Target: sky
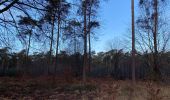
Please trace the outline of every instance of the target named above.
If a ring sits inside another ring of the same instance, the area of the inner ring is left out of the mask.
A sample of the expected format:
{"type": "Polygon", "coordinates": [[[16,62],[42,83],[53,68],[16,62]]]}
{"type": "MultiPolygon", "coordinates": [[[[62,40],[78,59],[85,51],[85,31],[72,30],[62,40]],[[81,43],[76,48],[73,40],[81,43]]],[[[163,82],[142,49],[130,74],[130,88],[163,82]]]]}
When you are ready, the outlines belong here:
{"type": "MultiPolygon", "coordinates": [[[[100,28],[95,31],[96,33],[96,37],[98,37],[98,39],[97,40],[93,40],[92,45],[92,50],[97,51],[95,52],[107,51],[110,49],[110,45],[109,43],[110,41],[114,42],[115,45],[121,47],[117,49],[124,49],[124,45],[128,45],[128,47],[130,47],[131,43],[130,43],[125,40],[127,36],[127,34],[130,38],[131,34],[129,30],[131,27],[131,0],[101,0],[101,2],[100,7],[98,11],[98,15],[97,17],[100,23],[100,28]]],[[[139,12],[138,11],[138,1],[140,0],[135,0],[135,15],[137,18],[139,12]]],[[[125,48],[126,50],[128,49],[126,48],[125,48]]],[[[130,49],[132,49],[131,48],[127,48],[130,49]]],[[[170,6],[169,7],[170,9],[170,6]]]]}
{"type": "MultiPolygon", "coordinates": [[[[99,14],[98,18],[99,16],[100,25],[101,23],[100,29],[97,30],[98,37],[99,39],[97,41],[95,40],[92,46],[93,50],[95,50],[97,52],[103,51],[107,51],[108,48],[107,48],[109,44],[107,43],[110,41],[118,41],[122,38],[124,37],[124,36],[127,32],[128,28],[130,28],[131,22],[131,0],[108,0],[105,2],[101,2],[101,6],[98,13],[99,14]]],[[[135,2],[135,8],[137,8],[137,2],[135,2]]]]}
{"type": "MultiPolygon", "coordinates": [[[[92,49],[96,51],[97,52],[103,51],[107,51],[108,43],[108,41],[112,40],[117,41],[125,36],[123,35],[126,34],[127,30],[130,26],[131,20],[131,0],[101,0],[100,9],[99,7],[98,13],[98,17],[100,24],[101,25],[99,29],[96,30],[96,34],[98,38],[98,40],[94,40],[92,44],[92,49]]],[[[137,1],[139,0],[134,0],[137,1]]]]}

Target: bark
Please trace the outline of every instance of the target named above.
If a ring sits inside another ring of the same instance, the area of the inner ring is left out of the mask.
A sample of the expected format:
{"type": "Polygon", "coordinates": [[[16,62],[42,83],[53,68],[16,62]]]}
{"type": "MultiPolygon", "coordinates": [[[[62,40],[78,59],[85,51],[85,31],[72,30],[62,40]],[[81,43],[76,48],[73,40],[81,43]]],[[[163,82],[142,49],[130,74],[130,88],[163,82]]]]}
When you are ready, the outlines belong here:
{"type": "Polygon", "coordinates": [[[134,0],[131,0],[131,6],[132,20],[132,80],[134,84],[135,82],[135,30],[134,17],[134,0]]]}
{"type": "Polygon", "coordinates": [[[28,45],[27,46],[25,59],[25,65],[28,66],[28,61],[29,53],[31,42],[31,38],[32,34],[30,32],[29,34],[28,45]]]}
{"type": "Polygon", "coordinates": [[[52,52],[53,42],[54,30],[54,23],[55,19],[54,18],[56,17],[52,16],[52,23],[51,27],[52,25],[51,36],[50,41],[51,39],[50,44],[50,51],[49,54],[50,52],[49,57],[49,64],[52,64],[52,52]]]}
{"type": "Polygon", "coordinates": [[[158,26],[158,0],[154,0],[154,30],[153,34],[154,40],[154,57],[153,55],[154,59],[154,68],[153,69],[157,78],[161,76],[160,74],[161,74],[159,69],[158,56],[157,44],[157,40],[158,26]]]}
{"type": "Polygon", "coordinates": [[[89,13],[88,18],[89,16],[88,20],[89,24],[88,30],[88,34],[89,46],[89,60],[88,65],[89,63],[88,68],[89,66],[88,70],[90,73],[91,69],[91,30],[90,26],[91,18],[91,2],[89,8],[90,6],[89,11],[89,13]]]}
{"type": "Polygon", "coordinates": [[[4,75],[5,73],[5,59],[6,58],[2,59],[2,66],[1,64],[2,67],[2,71],[4,75]]]}
{"type": "Polygon", "coordinates": [[[26,57],[27,55],[26,61],[27,61],[29,54],[30,47],[31,41],[31,32],[29,35],[28,45],[27,52],[26,57]]]}
{"type": "Polygon", "coordinates": [[[86,79],[86,74],[87,60],[87,36],[86,23],[86,11],[87,7],[86,0],[84,2],[84,58],[83,71],[83,82],[85,85],[86,79]]]}
{"type": "Polygon", "coordinates": [[[74,25],[74,52],[76,55],[77,50],[77,46],[76,33],[76,28],[75,30],[76,27],[74,25]]]}
{"type": "MultiPolygon", "coordinates": [[[[54,25],[55,18],[56,17],[52,15],[51,19],[52,17],[52,21],[51,28],[52,26],[51,32],[50,45],[49,58],[49,64],[51,67],[52,63],[52,53],[53,43],[54,29],[55,23],[54,25]]],[[[47,74],[51,73],[49,71],[49,69],[50,69],[48,65],[47,68],[47,74]]]]}
{"type": "Polygon", "coordinates": [[[59,45],[60,31],[60,21],[61,23],[60,16],[60,11],[59,13],[58,17],[57,21],[58,19],[58,23],[57,28],[58,26],[57,33],[57,37],[56,50],[56,56],[55,69],[55,74],[58,66],[58,53],[59,45]]]}

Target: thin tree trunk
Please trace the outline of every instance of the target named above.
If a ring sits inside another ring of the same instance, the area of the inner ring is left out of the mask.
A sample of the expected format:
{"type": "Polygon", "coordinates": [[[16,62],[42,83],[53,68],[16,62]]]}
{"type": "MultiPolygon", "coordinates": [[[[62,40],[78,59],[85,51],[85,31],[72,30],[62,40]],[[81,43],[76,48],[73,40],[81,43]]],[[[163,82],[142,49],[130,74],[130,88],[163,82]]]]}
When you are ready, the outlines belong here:
{"type": "Polygon", "coordinates": [[[91,2],[88,4],[90,4],[89,8],[90,6],[89,10],[89,14],[88,18],[89,16],[88,20],[89,18],[88,22],[89,24],[88,29],[88,33],[89,47],[89,60],[88,65],[89,63],[88,68],[89,66],[88,70],[90,73],[91,69],[91,30],[90,26],[91,18],[91,2]]]}
{"type": "Polygon", "coordinates": [[[26,57],[26,64],[27,64],[29,53],[31,41],[32,32],[31,34],[30,32],[29,36],[28,45],[26,57]]]}
{"type": "Polygon", "coordinates": [[[3,60],[2,58],[2,66],[1,64],[2,67],[2,71],[4,75],[5,73],[5,56],[3,60]]]}
{"type": "Polygon", "coordinates": [[[50,52],[49,57],[49,63],[51,66],[52,62],[52,53],[53,41],[54,32],[54,28],[55,24],[54,26],[55,16],[52,16],[52,25],[51,36],[50,41],[51,39],[50,44],[50,50],[49,54],[50,52]]]}
{"type": "Polygon", "coordinates": [[[134,84],[135,82],[135,27],[134,20],[135,22],[134,17],[134,0],[131,0],[131,6],[132,20],[132,80],[134,84]]]}
{"type": "Polygon", "coordinates": [[[57,37],[56,50],[56,56],[55,69],[55,74],[58,66],[58,53],[59,45],[60,31],[60,13],[59,11],[58,20],[58,27],[57,25],[58,28],[57,33],[57,37]]]}
{"type": "Polygon", "coordinates": [[[77,51],[77,45],[76,36],[75,25],[74,28],[74,53],[78,52],[77,51]]]}
{"type": "Polygon", "coordinates": [[[91,56],[91,40],[90,35],[91,37],[90,33],[89,31],[89,37],[88,35],[89,43],[89,69],[88,69],[90,73],[91,71],[91,59],[92,61],[91,56]]]}
{"type": "Polygon", "coordinates": [[[158,26],[158,0],[154,0],[154,12],[155,10],[154,15],[154,34],[153,32],[154,40],[154,69],[153,69],[157,78],[160,77],[160,72],[158,62],[158,55],[157,44],[157,40],[158,26]]]}
{"type": "Polygon", "coordinates": [[[87,60],[87,36],[86,23],[86,9],[87,7],[86,0],[84,0],[84,58],[83,71],[83,82],[85,85],[86,79],[86,74],[87,60]]]}
{"type": "Polygon", "coordinates": [[[52,22],[51,27],[52,25],[51,34],[50,41],[50,45],[49,58],[49,64],[48,62],[49,66],[47,66],[47,73],[49,76],[50,70],[49,72],[50,68],[48,67],[52,65],[52,53],[53,43],[54,29],[55,23],[54,25],[55,20],[55,16],[54,15],[50,18],[52,18],[52,22]]]}

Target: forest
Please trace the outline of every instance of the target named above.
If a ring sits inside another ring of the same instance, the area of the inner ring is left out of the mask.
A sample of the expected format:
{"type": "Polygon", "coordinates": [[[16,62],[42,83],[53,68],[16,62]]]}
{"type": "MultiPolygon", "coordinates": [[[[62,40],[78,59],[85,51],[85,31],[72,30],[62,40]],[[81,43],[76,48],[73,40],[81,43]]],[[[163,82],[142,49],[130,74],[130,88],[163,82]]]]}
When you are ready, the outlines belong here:
{"type": "MultiPolygon", "coordinates": [[[[102,12],[101,8],[102,4],[106,4],[113,0],[0,0],[0,100],[170,100],[170,26],[169,13],[170,11],[169,0],[129,0],[125,2],[130,8],[126,10],[130,12],[129,21],[131,24],[127,25],[128,31],[125,30],[126,35],[119,37],[123,39],[120,44],[116,42],[117,38],[113,38],[114,40],[106,43],[107,50],[97,50],[96,45],[105,48],[105,47],[98,42],[102,38],[106,38],[100,34],[100,30],[103,26],[100,14],[102,12]],[[126,45],[126,47],[121,46],[121,44],[126,45]]],[[[116,15],[116,12],[112,12],[112,8],[108,12],[116,15]]],[[[118,20],[113,18],[112,22],[118,20]]],[[[108,33],[108,35],[115,33],[108,33]]],[[[113,28],[114,31],[114,27],[108,26],[113,28]]]]}

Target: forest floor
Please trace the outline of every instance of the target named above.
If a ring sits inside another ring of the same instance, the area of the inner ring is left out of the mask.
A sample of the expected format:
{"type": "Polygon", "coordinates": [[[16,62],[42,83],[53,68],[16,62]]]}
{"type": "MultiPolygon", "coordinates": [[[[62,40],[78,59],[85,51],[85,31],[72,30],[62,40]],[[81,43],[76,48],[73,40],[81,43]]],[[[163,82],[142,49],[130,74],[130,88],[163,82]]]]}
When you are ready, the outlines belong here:
{"type": "Polygon", "coordinates": [[[136,85],[131,85],[131,81],[127,80],[121,81],[116,81],[110,78],[88,78],[87,81],[86,85],[82,85],[81,81],[79,79],[69,78],[55,77],[40,77],[36,78],[24,77],[17,78],[7,77],[1,77],[0,80],[0,100],[170,100],[170,84],[161,83],[148,81],[138,81],[137,80],[136,85]]]}

